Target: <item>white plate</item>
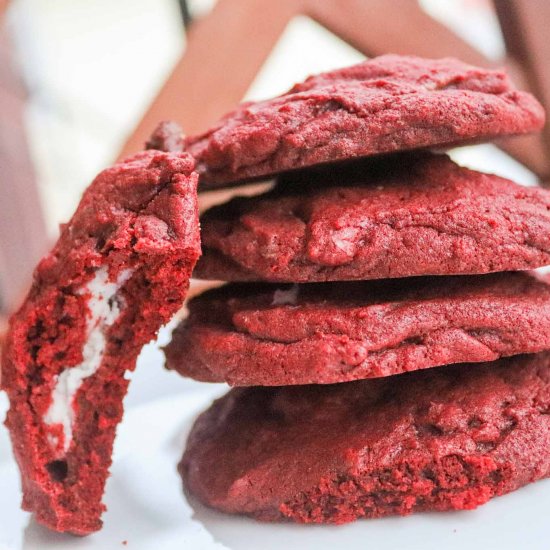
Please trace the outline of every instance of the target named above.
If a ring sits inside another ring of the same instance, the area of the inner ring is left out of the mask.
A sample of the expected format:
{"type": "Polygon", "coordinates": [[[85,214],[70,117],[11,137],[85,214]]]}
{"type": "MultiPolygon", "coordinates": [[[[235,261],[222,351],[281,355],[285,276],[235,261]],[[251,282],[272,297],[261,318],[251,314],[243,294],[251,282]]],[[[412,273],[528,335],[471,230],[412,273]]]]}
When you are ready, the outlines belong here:
{"type": "Polygon", "coordinates": [[[208,510],[195,503],[188,503],[182,493],[176,469],[186,436],[196,414],[208,405],[214,397],[225,391],[223,387],[192,384],[183,395],[167,397],[129,410],[117,438],[114,464],[106,493],[106,502],[109,510],[104,517],[104,527],[101,532],[82,539],[52,533],[32,522],[29,515],[19,510],[20,490],[17,470],[10,456],[5,429],[0,430],[0,550],[125,550],[189,550],[230,548],[237,550],[313,549],[318,550],[339,548],[388,550],[405,549],[453,549],[548,550],[550,546],[550,480],[539,482],[510,495],[496,499],[475,511],[438,514],[421,514],[408,517],[361,521],[341,527],[262,524],[246,518],[228,516],[208,510]]]}

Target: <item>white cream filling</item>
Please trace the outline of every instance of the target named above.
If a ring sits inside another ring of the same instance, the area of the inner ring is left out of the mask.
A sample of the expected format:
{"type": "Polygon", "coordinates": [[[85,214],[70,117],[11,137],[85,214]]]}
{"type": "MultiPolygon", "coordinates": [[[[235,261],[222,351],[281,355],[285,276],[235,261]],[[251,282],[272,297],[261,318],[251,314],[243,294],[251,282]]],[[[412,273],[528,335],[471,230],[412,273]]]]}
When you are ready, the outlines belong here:
{"type": "MultiPolygon", "coordinates": [[[[87,318],[87,338],[82,350],[82,363],[71,367],[66,367],[56,379],[51,404],[43,419],[46,425],[62,425],[64,436],[64,451],[67,451],[72,440],[72,428],[74,420],[73,400],[84,380],[95,373],[99,367],[107,344],[105,335],[106,329],[115,323],[121,312],[116,295],[119,290],[132,274],[132,270],[125,270],[121,272],[116,282],[108,282],[108,268],[102,267],[96,271],[93,279],[80,289],[79,293],[89,295],[87,318]]],[[[51,444],[57,446],[57,441],[52,439],[51,444]]]]}
{"type": "Polygon", "coordinates": [[[279,289],[275,290],[273,297],[272,304],[273,306],[288,305],[296,305],[299,293],[299,286],[295,283],[292,287],[287,290],[283,290],[279,289]]]}

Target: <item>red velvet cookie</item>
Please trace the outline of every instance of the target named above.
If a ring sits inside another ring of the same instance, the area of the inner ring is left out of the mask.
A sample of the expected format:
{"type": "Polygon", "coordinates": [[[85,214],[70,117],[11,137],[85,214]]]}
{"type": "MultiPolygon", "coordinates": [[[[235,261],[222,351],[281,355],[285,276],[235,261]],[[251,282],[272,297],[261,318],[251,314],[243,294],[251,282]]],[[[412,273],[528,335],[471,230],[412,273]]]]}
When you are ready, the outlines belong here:
{"type": "Polygon", "coordinates": [[[504,72],[473,67],[451,58],[435,60],[393,55],[385,55],[345,68],[313,76],[281,96],[261,102],[243,104],[204,134],[187,138],[186,149],[196,158],[203,188],[211,188],[270,176],[281,172],[328,162],[424,147],[445,147],[538,130],[544,125],[544,110],[532,95],[515,89],[504,72]]]}
{"type": "Polygon", "coordinates": [[[184,136],[182,128],[175,121],[164,121],[159,123],[146,143],[146,149],[160,150],[166,152],[181,152],[184,147],[184,136]]]}
{"type": "Polygon", "coordinates": [[[521,356],[476,366],[464,364],[401,375],[396,377],[325,386],[233,389],[199,417],[189,437],[186,450],[179,467],[186,489],[207,505],[225,512],[251,515],[261,520],[274,521],[288,520],[303,523],[344,523],[360,518],[372,518],[395,514],[406,515],[415,512],[472,509],[495,497],[550,475],[550,355],[521,356]]]}
{"type": "Polygon", "coordinates": [[[273,191],[255,197],[241,197],[207,211],[201,218],[203,254],[193,275],[200,278],[234,281],[306,282],[388,278],[422,275],[454,275],[536,268],[550,263],[550,191],[520,186],[508,180],[459,167],[444,155],[424,154],[389,158],[375,162],[362,162],[288,175],[273,191]]]}
{"type": "Polygon", "coordinates": [[[192,158],[186,153],[170,154],[153,151],[139,154],[102,172],[86,191],[71,221],[63,227],[57,244],[36,268],[32,287],[22,306],[11,319],[2,360],[2,386],[9,396],[11,405],[6,422],[11,434],[14,452],[21,470],[24,510],[33,511],[37,520],[52,529],[83,535],[99,529],[104,506],[101,501],[109,467],[115,431],[123,412],[122,401],[127,389],[126,371],[134,369],[137,357],[143,345],[155,337],[158,330],[181,306],[187,291],[189,278],[200,251],[196,189],[197,179],[192,158]]]}
{"type": "Polygon", "coordinates": [[[483,276],[417,278],[382,281],[314,284],[284,287],[273,285],[228,285],[202,294],[189,303],[189,316],[174,332],[172,341],[165,350],[167,367],[197,380],[228,383],[234,386],[316,384],[323,384],[386,376],[453,363],[490,361],[499,357],[550,349],[550,283],[527,273],[503,273],[483,276]]]}

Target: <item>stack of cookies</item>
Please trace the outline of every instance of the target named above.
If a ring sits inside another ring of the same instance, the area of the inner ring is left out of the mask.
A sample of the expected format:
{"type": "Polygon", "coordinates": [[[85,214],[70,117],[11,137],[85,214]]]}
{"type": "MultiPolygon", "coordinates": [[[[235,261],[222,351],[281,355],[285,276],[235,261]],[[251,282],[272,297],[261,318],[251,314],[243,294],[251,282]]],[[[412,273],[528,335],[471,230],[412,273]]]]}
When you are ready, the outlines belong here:
{"type": "Polygon", "coordinates": [[[540,130],[545,113],[532,95],[514,90],[504,72],[479,69],[451,59],[429,60],[385,55],[345,69],[311,77],[276,99],[243,105],[202,136],[187,138],[183,147],[196,158],[202,191],[274,176],[275,187],[260,196],[235,198],[206,212],[201,218],[203,254],[194,273],[199,278],[230,282],[191,300],[188,317],[176,330],[166,353],[168,367],[197,380],[238,385],[197,420],[179,468],[187,490],[213,508],[269,520],[327,523],[427,510],[472,509],[493,497],[550,475],[550,352],[550,283],[529,270],[550,264],[550,192],[459,167],[446,156],[427,151],[540,130]]]}
{"type": "Polygon", "coordinates": [[[550,350],[550,281],[527,270],[550,264],[550,192],[462,168],[434,149],[534,131],[544,124],[544,111],[531,95],[513,90],[504,72],[480,70],[455,61],[386,56],[345,69],[312,77],[277,99],[242,106],[204,135],[185,139],[168,123],[160,126],[144,151],[101,172],[90,185],[54,247],[38,264],[30,291],[11,319],[2,352],[1,388],[11,399],[6,421],[22,476],[23,507],[49,528],[84,536],[101,528],[102,498],[128,383],[126,373],[134,369],[139,351],[182,306],[191,276],[231,282],[192,299],[187,317],[166,349],[168,367],[194,379],[238,385],[197,420],[179,468],[187,489],[213,508],[273,520],[326,523],[426,510],[467,509],[550,474],[550,350]],[[236,198],[203,214],[200,236],[197,191],[231,186],[272,176],[276,185],[263,195],[236,198]]]}

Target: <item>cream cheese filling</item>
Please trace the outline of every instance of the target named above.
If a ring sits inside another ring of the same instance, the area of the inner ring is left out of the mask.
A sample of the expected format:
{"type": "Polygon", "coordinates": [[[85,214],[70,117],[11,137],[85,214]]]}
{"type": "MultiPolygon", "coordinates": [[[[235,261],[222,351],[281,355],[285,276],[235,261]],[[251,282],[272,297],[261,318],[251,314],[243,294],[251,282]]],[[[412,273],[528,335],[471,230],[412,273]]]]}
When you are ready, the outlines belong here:
{"type": "MultiPolygon", "coordinates": [[[[131,270],[122,271],[115,282],[108,282],[109,275],[106,266],[97,270],[93,278],[79,290],[79,294],[89,295],[86,329],[87,333],[86,341],[82,350],[82,362],[77,365],[65,368],[56,378],[50,406],[43,419],[46,425],[62,425],[64,435],[64,452],[69,449],[72,439],[72,429],[74,422],[73,400],[84,380],[95,373],[100,366],[107,343],[105,334],[108,328],[115,323],[121,312],[121,301],[117,299],[117,293],[132,274],[131,270]]],[[[50,442],[57,447],[58,443],[55,437],[51,437],[50,442]]]]}
{"type": "Polygon", "coordinates": [[[299,291],[299,287],[297,284],[293,284],[288,290],[279,289],[275,289],[271,306],[292,305],[296,305],[298,299],[299,291]]]}

